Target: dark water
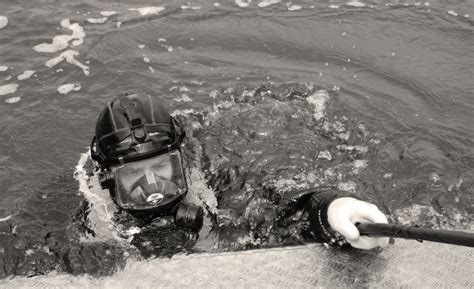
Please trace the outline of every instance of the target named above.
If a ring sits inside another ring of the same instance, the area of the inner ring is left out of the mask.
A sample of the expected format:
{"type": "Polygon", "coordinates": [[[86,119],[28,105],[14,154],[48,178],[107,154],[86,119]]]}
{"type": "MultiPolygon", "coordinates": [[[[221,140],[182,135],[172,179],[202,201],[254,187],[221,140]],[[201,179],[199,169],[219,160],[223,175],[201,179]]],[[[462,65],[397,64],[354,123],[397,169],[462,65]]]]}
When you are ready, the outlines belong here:
{"type": "Polygon", "coordinates": [[[473,3],[469,1],[417,1],[366,2],[364,8],[333,1],[280,3],[261,8],[256,0],[245,8],[232,1],[220,2],[218,6],[202,1],[180,3],[116,1],[37,1],[3,0],[0,4],[0,15],[8,18],[8,24],[0,30],[0,66],[8,66],[0,74],[0,197],[0,239],[1,253],[0,276],[43,274],[52,270],[82,272],[75,264],[88,263],[87,268],[100,275],[122,266],[128,256],[170,255],[176,247],[208,251],[221,251],[296,243],[308,240],[298,212],[281,223],[275,222],[278,212],[277,198],[289,194],[293,189],[315,186],[336,186],[374,202],[395,221],[445,228],[472,228],[474,160],[473,138],[474,70],[473,3]],[[187,125],[188,161],[193,171],[202,173],[203,178],[191,186],[194,191],[210,186],[218,202],[213,231],[197,240],[197,236],[168,228],[160,222],[145,226],[123,216],[115,216],[117,222],[126,226],[142,225],[142,230],[131,243],[116,241],[80,242],[86,236],[100,235],[87,224],[95,204],[80,192],[73,173],[81,153],[85,152],[92,136],[96,115],[106,103],[119,93],[140,89],[166,98],[178,118],[187,125]],[[59,25],[64,18],[83,28],[85,35],[69,41],[66,48],[50,53],[32,50],[37,44],[48,43],[57,35],[71,35],[72,30],[59,25]],[[328,91],[329,97],[322,117],[316,116],[311,96],[320,88],[328,91]],[[69,49],[79,52],[74,58],[80,65],[64,61],[50,68],[44,64],[69,49]],[[166,7],[157,14],[145,15],[127,9],[147,6],[166,7]],[[91,24],[87,19],[103,17],[101,11],[117,11],[102,24],[91,24]],[[76,84],[77,90],[62,95],[57,89],[64,84],[76,84]],[[27,70],[35,71],[31,78],[17,77],[27,70]],[[101,262],[91,261],[99,255],[101,262]]]}

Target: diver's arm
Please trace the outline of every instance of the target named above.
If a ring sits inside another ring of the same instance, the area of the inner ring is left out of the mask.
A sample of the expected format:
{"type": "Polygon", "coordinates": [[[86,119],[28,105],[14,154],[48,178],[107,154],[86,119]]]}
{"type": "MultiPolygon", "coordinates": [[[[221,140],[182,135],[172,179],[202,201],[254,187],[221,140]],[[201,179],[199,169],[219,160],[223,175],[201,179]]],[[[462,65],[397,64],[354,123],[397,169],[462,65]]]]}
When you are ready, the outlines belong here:
{"type": "Polygon", "coordinates": [[[359,232],[354,224],[358,222],[371,222],[388,223],[385,215],[374,205],[357,199],[353,196],[336,190],[325,192],[312,194],[308,203],[309,219],[312,231],[323,241],[331,245],[344,246],[349,244],[353,247],[363,249],[371,249],[377,247],[382,247],[388,245],[388,238],[373,238],[365,236],[360,236],[359,232]]]}

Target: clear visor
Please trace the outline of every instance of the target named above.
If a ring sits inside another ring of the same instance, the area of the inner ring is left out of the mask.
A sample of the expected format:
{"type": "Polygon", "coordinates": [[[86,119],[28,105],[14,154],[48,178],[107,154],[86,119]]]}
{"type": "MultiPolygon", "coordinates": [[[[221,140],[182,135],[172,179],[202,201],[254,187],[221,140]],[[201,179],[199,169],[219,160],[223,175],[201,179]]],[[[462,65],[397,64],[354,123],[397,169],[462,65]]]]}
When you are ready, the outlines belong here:
{"type": "Polygon", "coordinates": [[[120,206],[125,209],[143,209],[152,208],[179,194],[184,194],[187,187],[185,178],[183,173],[182,158],[178,149],[171,152],[148,159],[124,164],[120,166],[111,168],[114,175],[116,194],[116,198],[120,206]]]}

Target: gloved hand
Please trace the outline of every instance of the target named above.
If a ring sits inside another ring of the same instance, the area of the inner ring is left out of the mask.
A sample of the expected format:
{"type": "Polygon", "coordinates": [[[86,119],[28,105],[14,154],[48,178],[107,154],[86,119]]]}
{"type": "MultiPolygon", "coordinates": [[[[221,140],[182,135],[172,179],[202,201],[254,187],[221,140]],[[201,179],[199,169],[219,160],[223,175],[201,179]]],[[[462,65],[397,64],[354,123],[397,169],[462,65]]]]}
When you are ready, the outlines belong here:
{"type": "Polygon", "coordinates": [[[375,205],[349,197],[341,197],[343,198],[338,198],[331,202],[327,211],[328,217],[328,221],[332,229],[344,236],[346,240],[352,247],[362,249],[369,250],[379,246],[383,247],[388,245],[389,238],[383,237],[376,237],[360,236],[359,232],[354,224],[358,222],[363,223],[371,222],[384,223],[388,223],[385,216],[375,205]]]}

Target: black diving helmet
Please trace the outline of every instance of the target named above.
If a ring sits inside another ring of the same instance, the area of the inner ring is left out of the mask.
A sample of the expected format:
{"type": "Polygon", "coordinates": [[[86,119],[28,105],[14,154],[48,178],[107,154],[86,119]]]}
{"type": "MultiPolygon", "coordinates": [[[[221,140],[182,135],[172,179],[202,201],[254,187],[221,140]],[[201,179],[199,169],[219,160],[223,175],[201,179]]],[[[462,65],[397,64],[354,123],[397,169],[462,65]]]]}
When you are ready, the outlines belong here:
{"type": "Polygon", "coordinates": [[[104,189],[108,189],[113,200],[119,207],[137,216],[163,215],[173,213],[182,201],[188,189],[181,150],[181,142],[185,136],[185,132],[178,123],[169,113],[162,100],[143,94],[127,94],[117,98],[108,104],[99,115],[96,126],[96,132],[91,145],[91,157],[98,162],[100,170],[99,181],[104,189]]]}

